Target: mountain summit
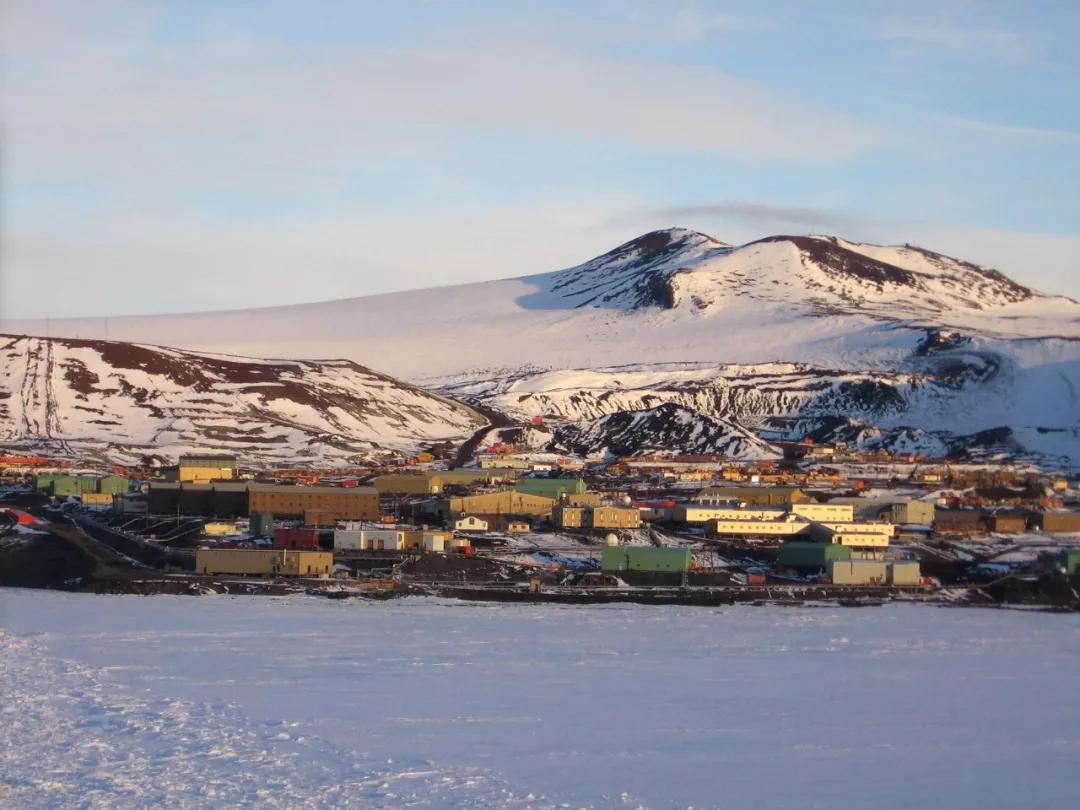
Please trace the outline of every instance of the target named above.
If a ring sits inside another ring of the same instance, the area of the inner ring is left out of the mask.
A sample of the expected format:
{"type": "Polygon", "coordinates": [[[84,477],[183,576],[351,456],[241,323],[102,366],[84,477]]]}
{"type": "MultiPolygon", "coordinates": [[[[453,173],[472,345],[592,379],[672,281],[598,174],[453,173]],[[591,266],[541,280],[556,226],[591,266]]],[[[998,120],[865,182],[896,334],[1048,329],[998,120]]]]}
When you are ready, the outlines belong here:
{"type": "Polygon", "coordinates": [[[1037,294],[996,271],[914,246],[884,246],[851,242],[835,236],[772,236],[740,246],[732,246],[695,231],[674,228],[645,234],[581,265],[552,275],[549,293],[567,306],[633,309],[645,307],[690,308],[710,312],[739,297],[810,309],[817,313],[867,314],[892,319],[922,319],[958,309],[983,310],[1029,300],[1037,294]]]}

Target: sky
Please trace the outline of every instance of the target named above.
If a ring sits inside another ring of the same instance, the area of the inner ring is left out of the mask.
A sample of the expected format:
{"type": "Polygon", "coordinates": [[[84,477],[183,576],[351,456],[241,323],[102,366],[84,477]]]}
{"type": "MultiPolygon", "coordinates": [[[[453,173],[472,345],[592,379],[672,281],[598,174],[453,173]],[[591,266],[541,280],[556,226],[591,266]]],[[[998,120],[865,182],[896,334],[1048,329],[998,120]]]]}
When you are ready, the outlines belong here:
{"type": "Polygon", "coordinates": [[[777,233],[827,233],[877,243],[912,243],[992,266],[1039,290],[1080,296],[1080,2],[948,2],[543,2],[174,2],[8,0],[0,5],[0,116],[0,318],[18,318],[198,311],[314,301],[523,275],[576,265],[648,230],[679,225],[737,244],[777,233]]]}

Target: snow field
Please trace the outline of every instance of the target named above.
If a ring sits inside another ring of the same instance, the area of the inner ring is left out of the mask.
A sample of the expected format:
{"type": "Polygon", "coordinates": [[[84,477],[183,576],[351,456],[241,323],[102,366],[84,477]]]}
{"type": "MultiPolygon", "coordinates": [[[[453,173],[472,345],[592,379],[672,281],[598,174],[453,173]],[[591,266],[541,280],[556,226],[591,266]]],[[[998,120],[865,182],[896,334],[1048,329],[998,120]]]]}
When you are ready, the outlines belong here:
{"type": "Polygon", "coordinates": [[[660,608],[644,606],[514,606],[411,599],[382,603],[291,598],[93,596],[10,590],[0,595],[0,801],[16,807],[209,807],[800,807],[1075,807],[1074,769],[1080,758],[1080,701],[1074,687],[1080,661],[1080,616],[894,605],[878,608],[660,608]]]}

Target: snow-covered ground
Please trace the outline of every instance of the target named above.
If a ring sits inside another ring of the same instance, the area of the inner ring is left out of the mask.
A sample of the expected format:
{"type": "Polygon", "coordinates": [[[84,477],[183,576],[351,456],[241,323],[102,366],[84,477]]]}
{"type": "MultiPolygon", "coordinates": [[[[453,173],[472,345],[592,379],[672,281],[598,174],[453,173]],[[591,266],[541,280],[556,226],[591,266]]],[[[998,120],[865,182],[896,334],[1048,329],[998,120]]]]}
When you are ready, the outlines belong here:
{"type": "Polygon", "coordinates": [[[295,598],[93,596],[0,590],[0,806],[47,807],[702,807],[1075,807],[1075,768],[1080,757],[1080,616],[902,606],[875,608],[700,608],[507,606],[412,599],[381,603],[295,598]]]}

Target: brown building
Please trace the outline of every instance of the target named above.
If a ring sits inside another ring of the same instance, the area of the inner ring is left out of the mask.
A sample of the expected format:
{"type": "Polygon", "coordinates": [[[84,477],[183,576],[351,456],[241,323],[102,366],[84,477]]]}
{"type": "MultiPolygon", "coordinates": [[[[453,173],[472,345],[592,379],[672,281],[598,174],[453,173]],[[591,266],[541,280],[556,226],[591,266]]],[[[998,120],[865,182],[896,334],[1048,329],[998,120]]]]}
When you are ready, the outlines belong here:
{"type": "Polygon", "coordinates": [[[1080,532],[1080,512],[1060,511],[1049,511],[1038,514],[1038,525],[1044,532],[1057,533],[1067,533],[1080,532]]]}
{"type": "Polygon", "coordinates": [[[693,500],[702,503],[722,503],[730,501],[736,501],[752,506],[783,505],[812,502],[812,498],[797,487],[783,486],[717,486],[702,488],[693,500]]]}
{"type": "Polygon", "coordinates": [[[514,477],[514,470],[498,469],[484,469],[480,470],[458,469],[399,474],[389,474],[376,476],[370,484],[382,494],[406,494],[417,495],[442,493],[446,487],[455,485],[467,487],[490,484],[514,477]]]}
{"type": "Polygon", "coordinates": [[[939,534],[980,534],[986,532],[986,514],[978,510],[945,510],[939,509],[935,511],[934,528],[935,532],[939,534]]]}
{"type": "Polygon", "coordinates": [[[299,518],[312,525],[331,525],[339,520],[376,520],[379,515],[379,494],[373,487],[353,487],[301,486],[252,484],[249,489],[249,514],[263,513],[281,517],[299,518]]]}
{"type": "Polygon", "coordinates": [[[1022,514],[1008,513],[990,515],[987,519],[987,523],[989,530],[995,533],[1013,534],[1025,532],[1026,527],[1026,517],[1022,514]]]}
{"type": "Polygon", "coordinates": [[[593,529],[637,528],[641,526],[640,511],[636,508],[627,508],[608,506],[595,506],[575,507],[560,504],[553,509],[552,518],[554,525],[559,528],[570,529],[580,528],[593,529]]]}

